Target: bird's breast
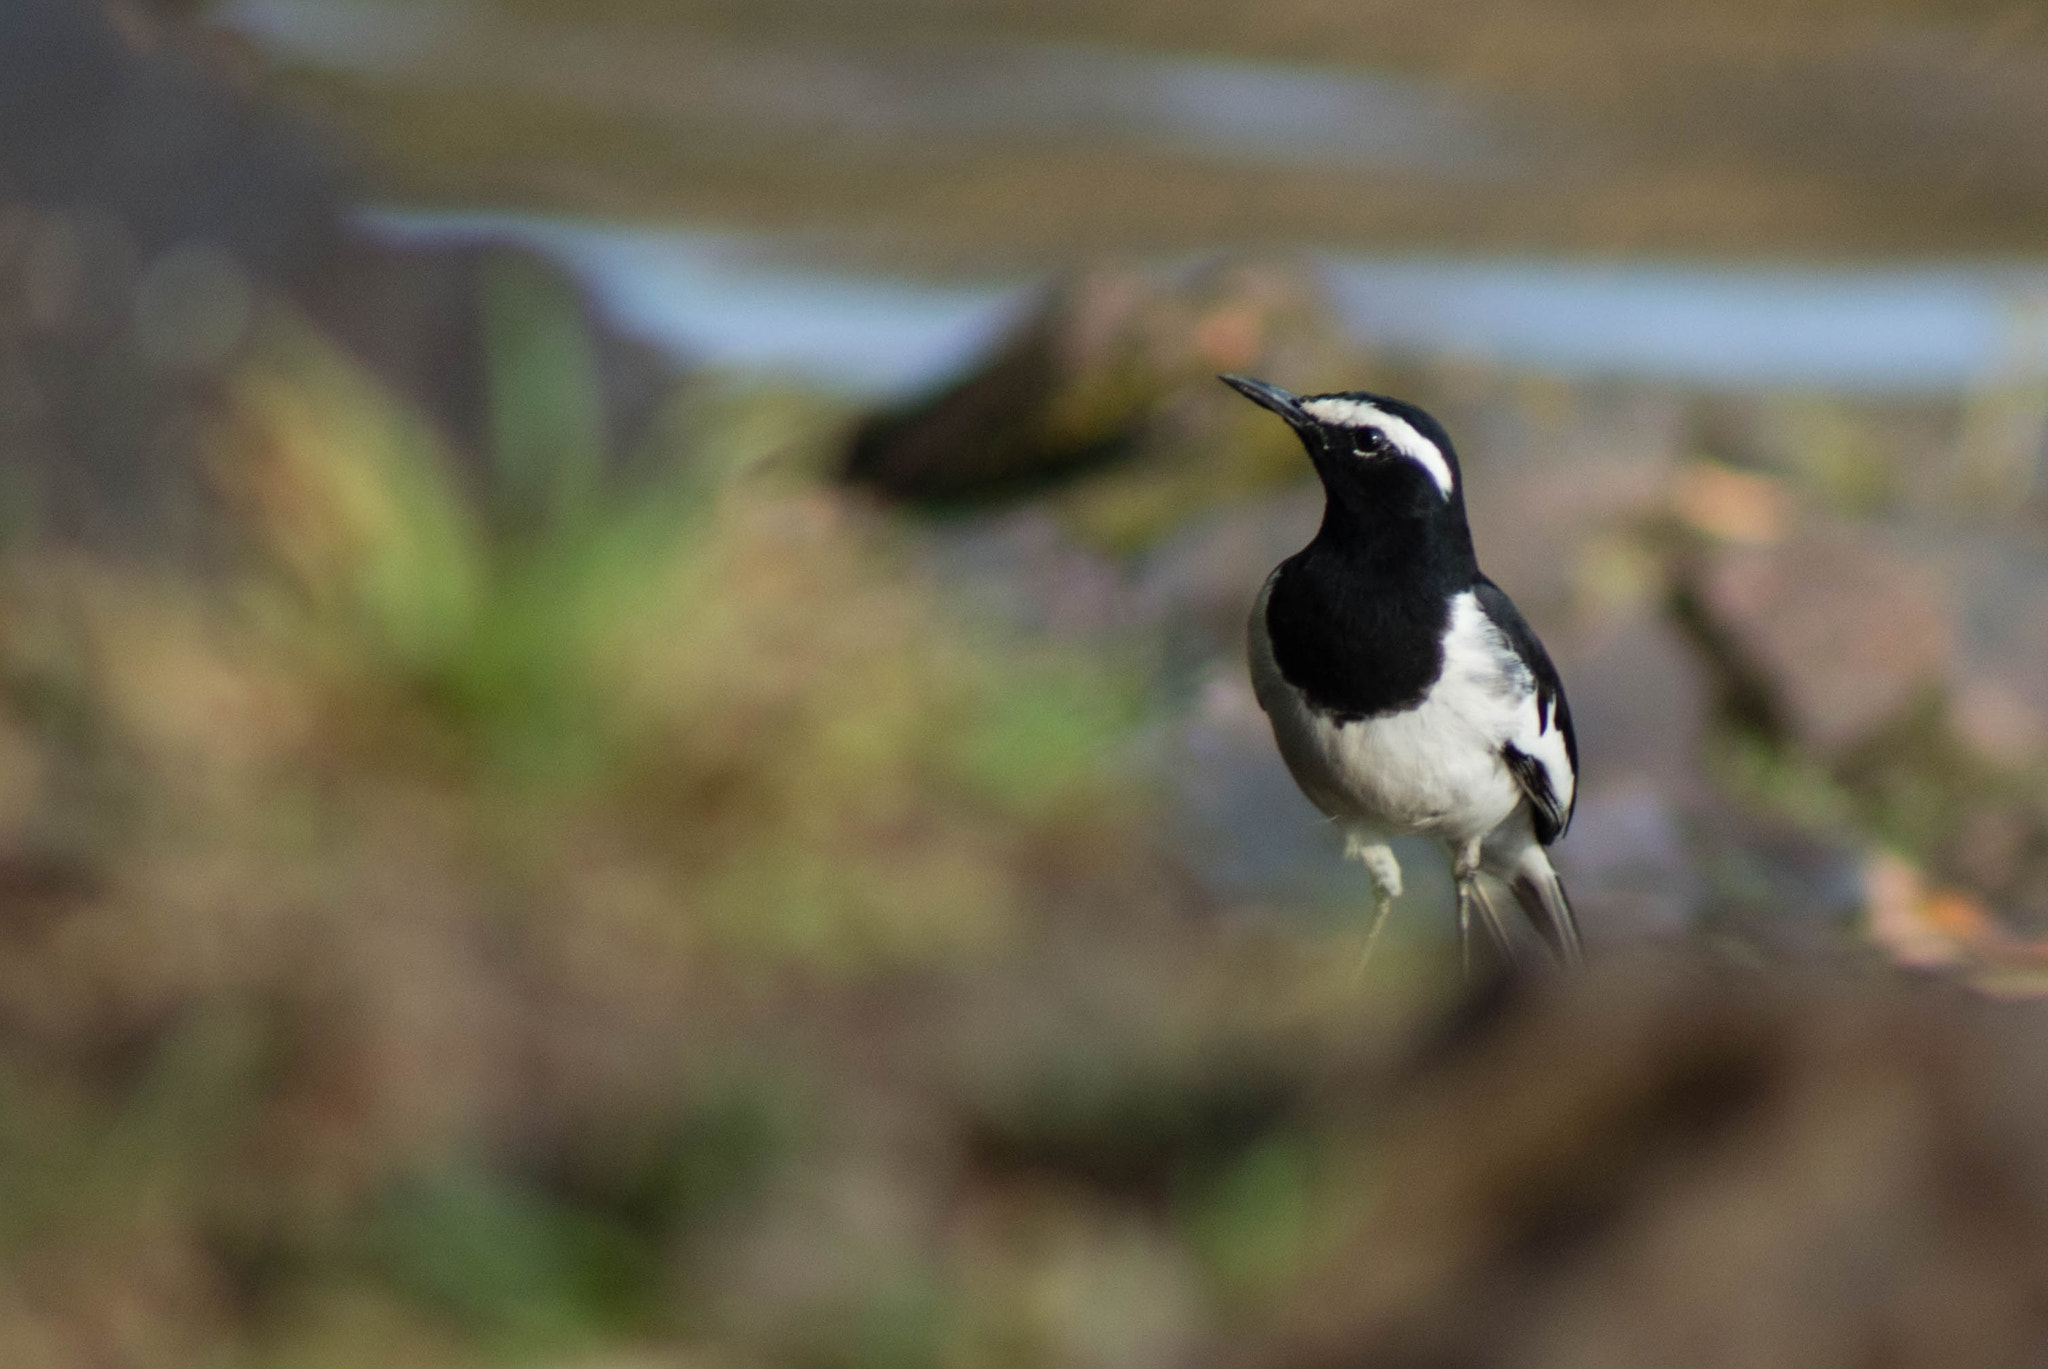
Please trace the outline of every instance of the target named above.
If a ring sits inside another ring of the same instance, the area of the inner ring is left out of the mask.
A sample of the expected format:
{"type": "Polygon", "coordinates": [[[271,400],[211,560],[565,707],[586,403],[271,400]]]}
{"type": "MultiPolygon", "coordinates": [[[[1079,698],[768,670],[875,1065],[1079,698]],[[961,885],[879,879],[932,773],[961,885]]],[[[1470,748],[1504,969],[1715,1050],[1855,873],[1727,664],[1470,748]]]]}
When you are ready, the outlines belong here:
{"type": "Polygon", "coordinates": [[[1339,820],[1390,835],[1417,834],[1456,840],[1482,835],[1506,818],[1520,801],[1520,792],[1500,753],[1524,688],[1500,666],[1498,653],[1469,626],[1471,613],[1456,614],[1437,652],[1440,668],[1411,705],[1359,717],[1324,708],[1280,667],[1264,611],[1275,581],[1270,578],[1250,623],[1250,664],[1255,691],[1271,723],[1278,749],[1299,786],[1321,810],[1339,820]]]}

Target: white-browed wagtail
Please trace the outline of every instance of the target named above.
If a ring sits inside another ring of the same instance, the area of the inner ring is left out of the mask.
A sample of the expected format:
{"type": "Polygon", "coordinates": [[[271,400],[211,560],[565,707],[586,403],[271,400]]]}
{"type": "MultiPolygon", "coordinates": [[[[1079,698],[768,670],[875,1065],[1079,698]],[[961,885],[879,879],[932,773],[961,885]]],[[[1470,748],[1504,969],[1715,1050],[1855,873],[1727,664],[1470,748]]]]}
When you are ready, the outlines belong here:
{"type": "Polygon", "coordinates": [[[1457,892],[1461,940],[1468,946],[1475,908],[1504,954],[1510,939],[1480,877],[1505,883],[1552,950],[1567,963],[1579,960],[1580,940],[1570,905],[1545,850],[1569,825],[1576,794],[1577,748],[1562,684],[1544,648],[1509,597],[1480,572],[1473,547],[1457,458],[1442,425],[1411,404],[1362,391],[1299,397],[1263,381],[1225,375],[1227,385],[1288,421],[1306,448],[1325,491],[1325,515],[1313,540],[1274,570],[1258,596],[1248,629],[1252,682],[1286,764],[1308,798],[1339,825],[1374,881],[1376,914],[1368,948],[1402,886],[1401,869],[1387,842],[1401,836],[1431,837],[1446,847],[1457,892]]]}

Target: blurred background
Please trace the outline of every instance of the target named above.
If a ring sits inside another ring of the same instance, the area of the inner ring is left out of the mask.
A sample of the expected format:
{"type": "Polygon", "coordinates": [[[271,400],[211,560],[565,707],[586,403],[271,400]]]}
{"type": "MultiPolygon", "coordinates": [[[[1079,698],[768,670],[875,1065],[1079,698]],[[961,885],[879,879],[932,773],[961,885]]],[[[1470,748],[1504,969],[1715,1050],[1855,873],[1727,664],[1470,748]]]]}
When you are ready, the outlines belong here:
{"type": "Polygon", "coordinates": [[[0,1364],[38,1369],[552,1366],[885,1369],[2029,1365],[2048,1354],[2048,689],[2048,14],[2003,0],[1266,0],[0,0],[0,1364]],[[1459,439],[1479,547],[1559,659],[1583,751],[1577,823],[1555,853],[1597,954],[1583,978],[1462,979],[1440,856],[1404,849],[1411,893],[1366,963],[1367,882],[1280,767],[1242,668],[1243,619],[1263,575],[1314,530],[1321,495],[1286,429],[1214,383],[1217,370],[1414,399],[1459,439]]]}

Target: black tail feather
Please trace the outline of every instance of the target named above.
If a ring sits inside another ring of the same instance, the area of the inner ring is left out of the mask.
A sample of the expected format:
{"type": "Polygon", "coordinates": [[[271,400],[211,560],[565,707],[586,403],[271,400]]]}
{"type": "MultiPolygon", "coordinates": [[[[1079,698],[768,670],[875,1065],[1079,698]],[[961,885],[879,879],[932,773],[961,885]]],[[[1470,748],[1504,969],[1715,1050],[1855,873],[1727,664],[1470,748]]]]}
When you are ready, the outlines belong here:
{"type": "Polygon", "coordinates": [[[1524,913],[1562,963],[1575,966],[1583,962],[1583,951],[1575,916],[1561,881],[1540,847],[1532,847],[1518,864],[1509,885],[1524,913]]]}

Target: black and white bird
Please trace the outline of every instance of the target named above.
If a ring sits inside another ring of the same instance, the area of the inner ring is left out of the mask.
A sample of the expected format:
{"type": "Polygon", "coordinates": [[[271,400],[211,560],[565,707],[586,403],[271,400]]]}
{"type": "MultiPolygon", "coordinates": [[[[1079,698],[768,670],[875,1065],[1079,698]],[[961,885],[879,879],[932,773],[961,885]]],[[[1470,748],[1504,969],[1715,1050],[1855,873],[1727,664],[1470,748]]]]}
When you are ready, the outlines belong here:
{"type": "Polygon", "coordinates": [[[1475,908],[1504,954],[1512,944],[1480,876],[1502,881],[1559,958],[1576,963],[1581,945],[1570,903],[1545,851],[1570,823],[1576,795],[1577,748],[1563,687],[1545,649],[1508,596],[1479,571],[1455,451],[1443,427],[1415,405],[1362,391],[1300,397],[1261,381],[1226,374],[1226,384],[1288,421],[1306,448],[1325,490],[1324,518],[1312,542],[1274,569],[1258,596],[1249,625],[1250,676],[1283,758],[1306,797],[1346,831],[1348,853],[1363,861],[1374,882],[1376,913],[1368,948],[1402,887],[1401,868],[1387,842],[1401,836],[1431,837],[1446,847],[1457,892],[1461,939],[1468,948],[1475,908]]]}

